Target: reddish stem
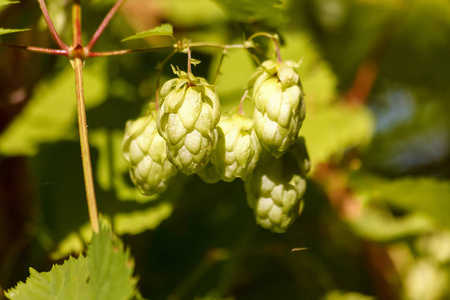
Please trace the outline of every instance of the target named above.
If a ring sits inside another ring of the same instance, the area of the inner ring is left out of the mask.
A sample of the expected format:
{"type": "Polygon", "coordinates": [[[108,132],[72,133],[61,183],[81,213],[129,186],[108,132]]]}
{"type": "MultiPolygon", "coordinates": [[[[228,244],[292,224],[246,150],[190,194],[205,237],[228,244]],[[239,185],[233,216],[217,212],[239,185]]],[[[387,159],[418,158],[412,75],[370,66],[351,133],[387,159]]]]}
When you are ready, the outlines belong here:
{"type": "Polygon", "coordinates": [[[81,8],[79,0],[74,0],[74,2],[72,8],[72,16],[73,36],[73,42],[72,46],[73,48],[82,47],[81,34],[81,8]]]}
{"type": "Polygon", "coordinates": [[[52,22],[50,17],[45,3],[44,0],[38,0],[39,4],[45,20],[49,28],[51,34],[53,38],[58,45],[62,50],[64,50],[68,51],[68,47],[62,40],[56,30],[52,22]]]}
{"type": "Polygon", "coordinates": [[[188,60],[187,65],[187,72],[188,74],[191,73],[191,51],[189,47],[187,49],[188,60]]]}
{"type": "Polygon", "coordinates": [[[112,18],[120,7],[125,1],[126,0],[118,0],[105,17],[94,34],[86,47],[88,51],[92,49],[100,36],[109,23],[112,18]]]}
{"type": "Polygon", "coordinates": [[[246,89],[240,101],[239,112],[239,114],[244,115],[243,107],[243,103],[246,98],[248,94],[248,89],[246,89]]]}
{"type": "Polygon", "coordinates": [[[40,53],[53,55],[68,56],[68,52],[67,50],[55,49],[44,48],[29,46],[12,44],[6,43],[1,43],[0,41],[0,46],[3,46],[11,48],[15,48],[25,50],[27,51],[40,53]]]}

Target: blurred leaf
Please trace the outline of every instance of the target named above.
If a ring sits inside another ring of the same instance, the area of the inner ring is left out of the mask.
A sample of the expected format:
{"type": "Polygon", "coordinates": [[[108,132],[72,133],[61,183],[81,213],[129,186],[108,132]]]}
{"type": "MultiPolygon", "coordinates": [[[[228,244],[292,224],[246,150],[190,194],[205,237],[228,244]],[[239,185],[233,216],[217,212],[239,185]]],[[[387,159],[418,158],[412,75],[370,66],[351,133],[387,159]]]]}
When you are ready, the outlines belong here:
{"type": "Polygon", "coordinates": [[[132,277],[134,268],[134,263],[130,256],[129,248],[125,250],[122,241],[113,235],[109,226],[105,221],[103,221],[99,233],[93,235],[91,245],[89,245],[86,255],[89,261],[89,270],[90,274],[89,281],[89,289],[93,299],[99,300],[120,299],[128,299],[133,296],[136,283],[136,279],[132,277]]]}
{"type": "Polygon", "coordinates": [[[364,208],[361,215],[356,218],[349,221],[349,223],[356,234],[364,238],[380,242],[385,242],[390,241],[408,236],[415,235],[432,231],[434,228],[433,224],[426,218],[420,215],[413,214],[402,217],[395,217],[387,211],[368,206],[364,208]]]}
{"type": "Polygon", "coordinates": [[[29,29],[12,29],[0,28],[0,35],[2,35],[12,33],[21,32],[31,30],[29,29]]]}
{"type": "Polygon", "coordinates": [[[350,186],[359,194],[364,197],[370,198],[368,199],[385,201],[394,206],[411,211],[427,215],[440,224],[445,226],[450,227],[450,219],[447,214],[450,210],[450,182],[446,181],[442,181],[430,178],[404,178],[393,180],[389,180],[362,173],[355,173],[350,178],[350,186]]]}
{"type": "Polygon", "coordinates": [[[226,15],[215,1],[207,0],[185,0],[181,1],[177,0],[167,0],[158,2],[164,12],[167,19],[176,26],[189,27],[202,26],[206,26],[210,28],[203,28],[200,32],[211,29],[211,27],[215,27],[217,23],[226,21],[226,15]]]}
{"type": "Polygon", "coordinates": [[[262,22],[273,28],[277,28],[286,23],[286,17],[282,8],[282,2],[278,0],[216,0],[217,3],[223,7],[233,21],[247,23],[262,22]]]}
{"type": "MultiPolygon", "coordinates": [[[[63,71],[57,77],[40,83],[34,92],[33,96],[29,101],[24,109],[0,136],[0,153],[7,155],[34,155],[38,150],[40,144],[46,142],[52,142],[76,136],[77,132],[75,128],[76,114],[76,103],[75,96],[74,77],[72,68],[68,67],[63,71]]],[[[98,105],[105,100],[106,91],[105,74],[105,65],[102,63],[95,63],[86,65],[84,76],[84,82],[86,103],[86,107],[88,108],[98,105]]]]}
{"type": "Polygon", "coordinates": [[[374,300],[375,298],[371,296],[369,296],[354,292],[332,291],[327,294],[323,299],[324,300],[374,300]]]}
{"type": "Polygon", "coordinates": [[[0,0],[0,6],[12,4],[16,4],[21,2],[20,1],[16,1],[4,0],[0,0]]]}
{"type": "Polygon", "coordinates": [[[147,230],[155,229],[160,223],[169,217],[172,213],[173,209],[173,204],[166,202],[162,202],[153,207],[146,208],[127,213],[118,213],[114,215],[114,225],[115,231],[119,234],[138,234],[147,230]]]}
{"type": "Polygon", "coordinates": [[[123,42],[129,40],[140,39],[147,38],[145,37],[160,36],[169,36],[173,38],[173,28],[171,24],[166,23],[152,29],[142,32],[136,34],[132,36],[126,38],[121,41],[123,42]]]}
{"type": "Polygon", "coordinates": [[[347,148],[362,146],[369,142],[372,134],[374,125],[372,116],[366,107],[352,107],[341,103],[337,103],[328,107],[316,110],[307,108],[307,116],[298,135],[304,136],[305,138],[313,169],[316,164],[326,161],[333,156],[340,157],[347,148]]]}
{"type": "Polygon", "coordinates": [[[15,288],[9,290],[5,293],[6,297],[13,300],[42,299],[42,300],[77,299],[85,298],[87,290],[86,289],[88,285],[87,281],[89,274],[87,260],[81,254],[77,259],[71,257],[61,265],[54,265],[50,271],[39,273],[30,267],[30,277],[27,278],[26,283],[19,282],[15,288]]]}

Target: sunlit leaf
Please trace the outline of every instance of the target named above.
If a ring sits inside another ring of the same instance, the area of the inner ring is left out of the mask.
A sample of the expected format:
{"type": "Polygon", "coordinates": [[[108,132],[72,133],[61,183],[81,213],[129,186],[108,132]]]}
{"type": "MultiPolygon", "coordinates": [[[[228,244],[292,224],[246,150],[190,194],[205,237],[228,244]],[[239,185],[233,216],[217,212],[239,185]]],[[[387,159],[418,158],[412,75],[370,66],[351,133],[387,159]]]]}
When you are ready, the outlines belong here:
{"type": "Polygon", "coordinates": [[[0,6],[12,4],[16,4],[21,2],[20,1],[16,1],[4,0],[0,0],[0,6]]]}
{"type": "Polygon", "coordinates": [[[125,249],[122,241],[113,235],[107,223],[104,221],[98,234],[94,234],[92,238],[92,243],[88,246],[87,255],[89,262],[89,273],[90,271],[89,284],[90,292],[94,299],[98,300],[119,299],[128,299],[133,297],[136,281],[133,277],[134,263],[130,256],[129,249],[125,249]]]}
{"type": "Polygon", "coordinates": [[[173,28],[171,24],[166,23],[152,29],[138,33],[132,36],[126,38],[122,40],[122,42],[130,40],[141,39],[154,36],[168,36],[173,37],[173,28]]]}
{"type": "Polygon", "coordinates": [[[368,239],[381,242],[385,242],[409,236],[430,232],[434,228],[431,222],[426,218],[420,215],[414,214],[396,218],[386,211],[372,207],[366,207],[358,217],[350,220],[349,223],[356,234],[368,239]]]}
{"type": "MultiPolygon", "coordinates": [[[[77,136],[76,123],[76,103],[75,96],[74,77],[72,68],[68,67],[57,77],[48,81],[44,81],[39,84],[25,108],[14,120],[4,132],[0,135],[0,153],[7,155],[34,155],[38,150],[40,144],[46,142],[52,142],[77,136]]],[[[102,62],[93,64],[88,64],[84,70],[84,83],[86,103],[87,108],[95,106],[105,100],[106,90],[104,71],[105,66],[102,62]]]]}
{"type": "Polygon", "coordinates": [[[319,163],[327,161],[333,156],[340,157],[347,148],[362,146],[368,143],[372,134],[374,126],[374,121],[372,116],[368,110],[364,107],[352,107],[338,103],[328,107],[319,109],[314,111],[307,109],[307,116],[300,130],[299,134],[305,137],[309,155],[313,166],[319,163]]]}
{"type": "Polygon", "coordinates": [[[14,29],[0,28],[0,35],[8,34],[13,33],[21,32],[31,30],[29,29],[14,29]]]}
{"type": "Polygon", "coordinates": [[[25,283],[19,282],[15,288],[11,289],[5,293],[6,297],[13,300],[22,300],[30,299],[43,300],[74,299],[86,299],[87,291],[87,281],[89,274],[87,260],[81,255],[76,259],[71,257],[61,265],[54,265],[50,271],[39,273],[30,267],[30,276],[25,283]]]}
{"type": "Polygon", "coordinates": [[[266,24],[274,28],[278,27],[286,22],[286,17],[282,8],[282,2],[278,0],[216,0],[216,2],[222,6],[226,10],[229,15],[229,17],[235,21],[252,23],[261,22],[266,24]]]}
{"type": "Polygon", "coordinates": [[[375,298],[371,296],[364,295],[356,292],[355,292],[334,291],[327,293],[327,295],[321,300],[374,300],[375,298]]]}
{"type": "Polygon", "coordinates": [[[431,218],[438,223],[445,226],[450,227],[450,219],[447,214],[450,210],[450,182],[442,180],[438,180],[430,178],[404,178],[393,180],[389,180],[365,174],[357,173],[351,177],[350,184],[355,190],[360,195],[374,200],[385,201],[392,205],[406,210],[423,214],[431,218]]]}

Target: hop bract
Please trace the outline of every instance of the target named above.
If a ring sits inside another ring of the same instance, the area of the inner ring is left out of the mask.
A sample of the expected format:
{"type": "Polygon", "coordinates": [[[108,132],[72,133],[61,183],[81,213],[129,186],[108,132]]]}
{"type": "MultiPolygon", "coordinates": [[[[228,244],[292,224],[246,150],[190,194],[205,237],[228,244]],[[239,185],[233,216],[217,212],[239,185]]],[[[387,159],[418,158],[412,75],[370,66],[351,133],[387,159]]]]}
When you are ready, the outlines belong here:
{"type": "Polygon", "coordinates": [[[128,121],[126,125],[125,134],[122,145],[123,156],[130,165],[130,176],[133,182],[143,194],[150,195],[162,192],[167,189],[167,181],[178,172],[176,168],[167,158],[166,151],[166,142],[159,134],[156,127],[156,113],[155,106],[151,105],[146,116],[133,121],[128,121]]]}
{"type": "Polygon", "coordinates": [[[259,225],[274,232],[283,233],[295,220],[300,213],[303,206],[303,202],[302,198],[306,189],[306,182],[305,178],[306,174],[309,170],[310,164],[304,143],[301,138],[297,143],[293,145],[292,150],[288,152],[279,159],[275,158],[266,152],[261,155],[260,160],[254,171],[249,177],[245,184],[248,204],[253,209],[256,220],[259,225]]]}
{"type": "Polygon", "coordinates": [[[211,164],[199,173],[200,177],[207,182],[215,182],[221,179],[227,182],[233,181],[236,178],[246,179],[248,174],[252,172],[255,167],[260,155],[261,149],[260,143],[256,134],[253,130],[253,121],[249,118],[240,114],[234,114],[229,117],[222,116],[217,127],[218,131],[218,139],[217,146],[211,154],[211,164]]]}
{"type": "Polygon", "coordinates": [[[173,70],[179,78],[172,79],[166,82],[162,87],[160,93],[160,108],[158,112],[158,120],[157,124],[159,133],[167,141],[167,155],[169,160],[182,172],[187,175],[195,173],[198,169],[207,165],[210,154],[216,146],[217,140],[217,131],[216,126],[220,118],[220,103],[213,86],[209,85],[205,79],[200,77],[196,77],[191,73],[173,70]]]}
{"type": "Polygon", "coordinates": [[[264,148],[277,158],[281,157],[295,141],[305,115],[305,107],[303,99],[303,93],[298,73],[296,71],[298,64],[292,61],[278,62],[269,60],[263,62],[249,81],[249,88],[253,88],[253,99],[255,104],[254,117],[255,130],[264,148]]]}

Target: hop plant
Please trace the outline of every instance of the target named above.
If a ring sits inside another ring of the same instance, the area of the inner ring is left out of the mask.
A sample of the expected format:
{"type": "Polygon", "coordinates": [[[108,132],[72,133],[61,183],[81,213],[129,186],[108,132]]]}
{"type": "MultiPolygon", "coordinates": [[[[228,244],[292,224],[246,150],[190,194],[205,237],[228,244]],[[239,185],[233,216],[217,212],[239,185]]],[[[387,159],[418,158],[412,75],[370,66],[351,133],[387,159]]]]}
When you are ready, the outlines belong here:
{"type": "Polygon", "coordinates": [[[255,104],[254,117],[255,130],[264,148],[277,158],[281,157],[295,141],[305,115],[305,105],[303,99],[303,93],[298,73],[296,71],[298,64],[292,61],[278,62],[267,60],[257,70],[251,78],[249,82],[249,88],[253,89],[252,96],[255,104]]]}
{"type": "Polygon", "coordinates": [[[192,73],[188,73],[174,69],[175,74],[179,77],[167,81],[162,87],[160,93],[160,108],[158,112],[157,123],[158,131],[167,143],[167,155],[169,160],[184,174],[189,175],[196,173],[198,169],[204,167],[208,164],[210,154],[216,146],[217,140],[217,131],[216,126],[220,118],[220,103],[213,86],[209,85],[205,79],[200,77],[195,77],[192,73]]]}
{"type": "Polygon", "coordinates": [[[221,179],[227,182],[231,182],[236,178],[246,179],[248,174],[252,172],[259,158],[261,150],[260,142],[253,129],[253,121],[249,118],[240,114],[234,114],[230,117],[222,116],[217,127],[218,131],[218,140],[216,148],[212,151],[210,159],[212,163],[198,173],[203,180],[210,183],[216,182],[221,179]]]}
{"type": "Polygon", "coordinates": [[[310,168],[310,164],[304,141],[301,137],[284,156],[277,159],[265,151],[261,155],[260,160],[254,171],[245,183],[248,204],[254,211],[256,222],[262,227],[278,233],[283,233],[295,220],[300,213],[303,206],[303,202],[302,198],[306,189],[306,182],[305,177],[310,168]]]}
{"type": "Polygon", "coordinates": [[[150,195],[165,191],[167,187],[167,181],[178,172],[176,168],[167,158],[166,151],[166,142],[159,134],[156,127],[156,117],[157,115],[154,104],[151,104],[145,116],[133,121],[128,121],[126,125],[125,134],[122,144],[122,152],[125,159],[130,165],[130,176],[133,182],[143,194],[150,195]]]}

